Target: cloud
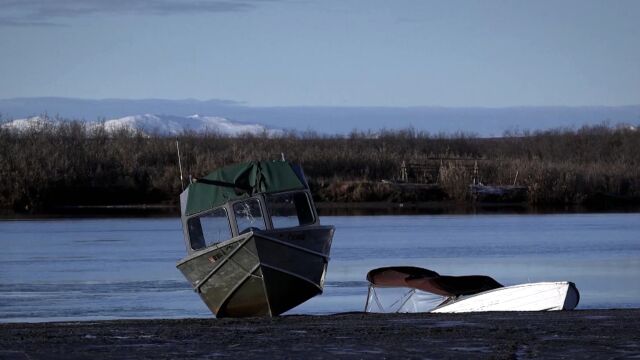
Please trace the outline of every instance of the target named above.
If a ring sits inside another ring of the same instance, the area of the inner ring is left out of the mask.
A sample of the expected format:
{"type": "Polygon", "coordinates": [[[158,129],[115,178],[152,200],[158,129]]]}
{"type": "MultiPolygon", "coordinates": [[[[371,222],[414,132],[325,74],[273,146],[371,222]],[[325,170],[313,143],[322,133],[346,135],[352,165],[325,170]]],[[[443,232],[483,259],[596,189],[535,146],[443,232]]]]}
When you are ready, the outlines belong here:
{"type": "Polygon", "coordinates": [[[4,26],[5,27],[64,27],[65,25],[58,23],[51,22],[47,21],[35,21],[27,19],[14,18],[8,17],[0,17],[0,27],[4,26]]]}
{"type": "Polygon", "coordinates": [[[144,15],[167,16],[181,14],[193,14],[249,11],[257,7],[261,0],[0,0],[0,13],[4,14],[0,19],[0,26],[64,26],[64,20],[76,17],[99,15],[144,15]]]}

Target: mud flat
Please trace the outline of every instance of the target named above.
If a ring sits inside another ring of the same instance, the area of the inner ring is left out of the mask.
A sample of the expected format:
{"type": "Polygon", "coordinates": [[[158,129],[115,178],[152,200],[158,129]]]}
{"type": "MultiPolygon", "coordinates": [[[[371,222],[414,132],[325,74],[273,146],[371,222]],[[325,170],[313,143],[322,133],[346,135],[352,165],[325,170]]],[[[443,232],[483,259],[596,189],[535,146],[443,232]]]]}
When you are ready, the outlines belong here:
{"type": "Polygon", "coordinates": [[[352,313],[323,316],[285,316],[273,319],[191,319],[169,320],[128,320],[46,323],[24,323],[0,324],[0,359],[106,358],[111,359],[144,358],[214,358],[247,359],[288,358],[294,359],[343,358],[523,358],[640,358],[640,309],[619,310],[580,310],[568,312],[538,313],[416,314],[374,314],[352,313]]]}

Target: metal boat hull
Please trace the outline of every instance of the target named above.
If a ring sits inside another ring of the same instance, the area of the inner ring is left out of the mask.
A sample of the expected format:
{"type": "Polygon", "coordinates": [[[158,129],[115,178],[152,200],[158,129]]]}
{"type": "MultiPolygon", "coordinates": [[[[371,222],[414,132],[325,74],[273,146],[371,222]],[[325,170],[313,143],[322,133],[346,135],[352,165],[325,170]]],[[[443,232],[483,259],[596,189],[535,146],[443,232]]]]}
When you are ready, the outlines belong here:
{"type": "Polygon", "coordinates": [[[264,231],[253,231],[195,253],[179,262],[177,267],[189,281],[211,311],[218,317],[277,316],[289,310],[322,292],[334,230],[334,226],[309,226],[311,227],[264,231]]]}
{"type": "Polygon", "coordinates": [[[494,311],[546,311],[573,310],[579,302],[579,293],[573,282],[540,282],[516,285],[496,289],[465,297],[461,297],[444,303],[430,312],[437,313],[452,313],[494,311]]]}

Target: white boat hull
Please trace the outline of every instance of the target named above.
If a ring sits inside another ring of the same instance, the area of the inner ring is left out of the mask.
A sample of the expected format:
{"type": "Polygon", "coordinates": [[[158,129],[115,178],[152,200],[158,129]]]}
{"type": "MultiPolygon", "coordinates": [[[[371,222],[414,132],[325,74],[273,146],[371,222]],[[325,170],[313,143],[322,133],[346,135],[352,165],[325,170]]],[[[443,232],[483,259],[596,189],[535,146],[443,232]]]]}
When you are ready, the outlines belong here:
{"type": "Polygon", "coordinates": [[[446,302],[430,311],[434,313],[453,313],[499,311],[546,311],[571,310],[575,308],[579,301],[579,293],[573,282],[540,282],[523,284],[499,288],[469,296],[459,297],[446,302]]]}

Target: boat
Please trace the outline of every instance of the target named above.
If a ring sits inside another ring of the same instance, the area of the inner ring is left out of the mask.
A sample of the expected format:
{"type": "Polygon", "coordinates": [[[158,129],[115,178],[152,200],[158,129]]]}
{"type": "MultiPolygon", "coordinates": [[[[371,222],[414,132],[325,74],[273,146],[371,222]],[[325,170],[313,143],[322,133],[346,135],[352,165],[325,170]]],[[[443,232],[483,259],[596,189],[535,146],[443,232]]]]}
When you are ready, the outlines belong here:
{"type": "Polygon", "coordinates": [[[524,186],[506,185],[485,185],[481,183],[476,184],[470,184],[469,189],[473,201],[479,203],[494,203],[498,204],[513,203],[522,203],[527,201],[528,193],[528,188],[524,186]]]}
{"type": "Polygon", "coordinates": [[[517,186],[518,171],[517,171],[512,185],[489,185],[483,184],[480,180],[477,160],[474,165],[472,182],[469,186],[469,192],[474,203],[515,204],[527,202],[528,197],[528,186],[517,186]]]}
{"type": "Polygon", "coordinates": [[[333,226],[321,225],[308,185],[301,167],[287,161],[257,161],[226,166],[198,179],[192,179],[180,196],[181,218],[187,256],[177,263],[178,268],[214,315],[218,318],[260,316],[277,316],[322,293],[334,230],[333,226]]]}
{"type": "Polygon", "coordinates": [[[398,266],[373,269],[367,275],[369,286],[365,312],[414,312],[453,313],[499,311],[549,311],[572,310],[577,306],[580,296],[575,284],[567,281],[526,283],[510,286],[504,286],[489,276],[481,275],[459,276],[442,276],[434,271],[418,267],[398,266]],[[396,290],[388,294],[379,294],[380,289],[389,289],[400,290],[400,296],[396,290]]]}

